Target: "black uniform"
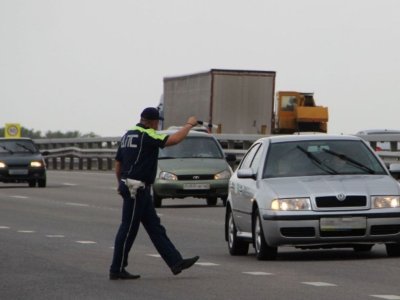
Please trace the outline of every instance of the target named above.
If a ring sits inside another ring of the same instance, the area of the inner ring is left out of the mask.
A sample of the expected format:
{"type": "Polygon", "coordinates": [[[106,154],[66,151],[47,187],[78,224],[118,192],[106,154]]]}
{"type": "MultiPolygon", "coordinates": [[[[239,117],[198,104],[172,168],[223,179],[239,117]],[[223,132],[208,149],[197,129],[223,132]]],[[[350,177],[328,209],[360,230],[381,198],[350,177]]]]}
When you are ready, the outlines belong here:
{"type": "Polygon", "coordinates": [[[116,236],[114,250],[113,260],[110,269],[110,273],[115,273],[122,272],[128,264],[128,255],[135,239],[141,222],[145,228],[157,250],[170,268],[172,268],[182,261],[182,256],[169,239],[166,234],[166,230],[162,225],[153,205],[152,197],[150,191],[151,185],[155,180],[157,169],[157,163],[159,148],[163,148],[168,138],[168,135],[162,134],[158,134],[154,129],[148,128],[139,123],[133,129],[128,131],[121,139],[121,143],[117,151],[116,158],[121,164],[121,181],[119,184],[119,190],[123,200],[122,221],[116,236]],[[142,181],[145,184],[145,188],[139,188],[135,197],[131,197],[129,190],[125,183],[126,178],[142,181]]]}

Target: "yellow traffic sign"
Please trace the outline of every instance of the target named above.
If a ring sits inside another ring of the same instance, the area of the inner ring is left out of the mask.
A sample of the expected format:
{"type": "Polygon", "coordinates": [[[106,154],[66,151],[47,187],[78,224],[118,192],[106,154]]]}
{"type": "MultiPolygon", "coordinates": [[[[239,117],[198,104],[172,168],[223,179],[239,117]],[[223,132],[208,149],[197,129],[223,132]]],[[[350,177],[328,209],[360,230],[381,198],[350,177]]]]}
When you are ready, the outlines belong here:
{"type": "Polygon", "coordinates": [[[16,123],[7,123],[6,125],[5,123],[5,128],[4,132],[5,134],[5,138],[20,138],[21,136],[21,128],[20,124],[16,123]]]}

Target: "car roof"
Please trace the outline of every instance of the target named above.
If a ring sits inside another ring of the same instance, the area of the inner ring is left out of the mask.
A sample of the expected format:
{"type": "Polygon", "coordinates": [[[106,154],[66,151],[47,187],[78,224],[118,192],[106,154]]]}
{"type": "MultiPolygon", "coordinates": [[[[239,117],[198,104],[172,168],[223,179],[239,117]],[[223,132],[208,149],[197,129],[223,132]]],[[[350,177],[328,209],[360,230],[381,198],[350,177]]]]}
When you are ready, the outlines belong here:
{"type": "MultiPolygon", "coordinates": [[[[208,131],[206,127],[204,126],[197,125],[193,127],[192,126],[191,131],[196,131],[208,133],[208,131]]],[[[182,128],[182,126],[171,126],[164,130],[167,130],[176,131],[182,128]]]]}
{"type": "MultiPolygon", "coordinates": [[[[199,131],[191,130],[190,132],[189,130],[188,136],[196,136],[205,137],[209,137],[213,138],[213,136],[207,133],[199,131]]],[[[169,135],[173,134],[177,132],[177,130],[173,130],[169,129],[170,130],[165,130],[159,131],[157,132],[161,134],[165,134],[169,135]]]]}
{"type": "Polygon", "coordinates": [[[348,135],[317,135],[314,134],[310,135],[282,135],[270,136],[259,139],[259,141],[264,141],[268,140],[272,143],[289,142],[303,141],[322,140],[362,140],[362,139],[356,136],[348,135]]]}
{"type": "Polygon", "coordinates": [[[356,133],[358,135],[362,135],[362,134],[366,135],[371,134],[393,134],[400,133],[400,130],[386,129],[370,129],[366,130],[363,130],[356,133]]]}
{"type": "Polygon", "coordinates": [[[0,138],[0,141],[19,141],[23,140],[28,141],[32,141],[32,139],[30,138],[22,137],[20,138],[0,138]]]}

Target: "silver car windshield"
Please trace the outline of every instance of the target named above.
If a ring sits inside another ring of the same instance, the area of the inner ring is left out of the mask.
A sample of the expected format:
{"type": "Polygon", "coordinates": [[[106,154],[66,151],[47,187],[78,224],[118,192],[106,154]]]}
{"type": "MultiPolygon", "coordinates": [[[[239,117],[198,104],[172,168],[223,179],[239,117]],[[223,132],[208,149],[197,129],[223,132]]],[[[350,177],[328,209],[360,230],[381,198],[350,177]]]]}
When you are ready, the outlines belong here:
{"type": "Polygon", "coordinates": [[[187,158],[216,158],[218,159],[223,158],[223,154],[218,145],[218,142],[212,138],[200,137],[188,137],[180,143],[176,145],[160,149],[159,155],[159,159],[187,158]]]}
{"type": "Polygon", "coordinates": [[[366,174],[386,174],[384,169],[375,156],[365,144],[359,141],[328,140],[330,141],[321,140],[319,141],[303,141],[274,143],[270,145],[266,162],[264,167],[263,178],[280,177],[306,176],[323,175],[366,174]]]}

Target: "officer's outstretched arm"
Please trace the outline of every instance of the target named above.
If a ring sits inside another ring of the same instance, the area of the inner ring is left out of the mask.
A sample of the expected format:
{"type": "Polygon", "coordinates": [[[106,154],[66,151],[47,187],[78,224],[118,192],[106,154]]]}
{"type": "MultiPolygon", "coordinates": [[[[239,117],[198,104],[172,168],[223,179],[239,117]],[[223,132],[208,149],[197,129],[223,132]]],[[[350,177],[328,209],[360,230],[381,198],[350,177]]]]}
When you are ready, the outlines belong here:
{"type": "Polygon", "coordinates": [[[191,117],[189,117],[185,125],[182,126],[182,128],[173,134],[169,136],[167,142],[166,140],[165,146],[171,146],[180,143],[187,135],[192,127],[194,127],[197,123],[197,119],[193,116],[191,117]]]}

